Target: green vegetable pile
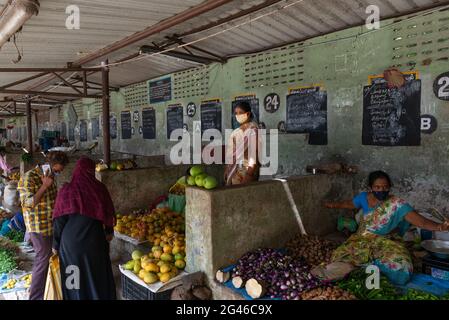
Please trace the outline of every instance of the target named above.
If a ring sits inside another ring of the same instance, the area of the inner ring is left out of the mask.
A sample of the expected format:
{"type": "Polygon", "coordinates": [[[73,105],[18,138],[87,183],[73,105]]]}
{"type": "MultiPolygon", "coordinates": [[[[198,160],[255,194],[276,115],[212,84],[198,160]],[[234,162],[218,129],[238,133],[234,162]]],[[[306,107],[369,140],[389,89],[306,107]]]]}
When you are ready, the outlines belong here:
{"type": "Polygon", "coordinates": [[[351,292],[358,300],[449,300],[449,294],[442,297],[439,297],[430,293],[425,292],[414,289],[408,289],[406,293],[402,294],[395,286],[391,284],[385,276],[381,276],[379,289],[368,289],[366,286],[366,280],[367,274],[361,269],[351,273],[348,278],[337,282],[337,286],[342,289],[351,292]]]}
{"type": "Polygon", "coordinates": [[[342,280],[337,283],[338,287],[344,290],[351,292],[357,299],[362,300],[397,300],[399,297],[396,287],[395,287],[388,281],[386,277],[381,276],[379,289],[368,289],[366,286],[366,281],[367,275],[364,271],[360,269],[355,271],[351,273],[347,279],[342,280]]]}
{"type": "Polygon", "coordinates": [[[441,299],[437,296],[430,293],[423,292],[413,289],[409,289],[406,294],[400,297],[399,300],[439,300],[441,299]]]}
{"type": "Polygon", "coordinates": [[[0,274],[4,273],[8,273],[13,270],[17,268],[17,263],[16,261],[14,252],[10,250],[2,248],[0,248],[0,274]]]}
{"type": "Polygon", "coordinates": [[[5,237],[12,241],[17,243],[19,242],[23,242],[24,238],[24,233],[20,231],[12,230],[5,234],[5,237]]]}
{"type": "Polygon", "coordinates": [[[31,154],[29,153],[25,153],[23,154],[22,154],[21,158],[23,162],[28,163],[32,162],[33,158],[31,154]]]}

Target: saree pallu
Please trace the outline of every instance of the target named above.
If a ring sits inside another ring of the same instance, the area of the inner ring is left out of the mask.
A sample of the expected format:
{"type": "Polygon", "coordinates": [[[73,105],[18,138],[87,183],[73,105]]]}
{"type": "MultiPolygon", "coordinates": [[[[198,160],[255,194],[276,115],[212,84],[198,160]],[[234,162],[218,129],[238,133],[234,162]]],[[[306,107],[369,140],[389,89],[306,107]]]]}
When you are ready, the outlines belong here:
{"type": "Polygon", "coordinates": [[[403,218],[414,209],[400,198],[392,197],[363,217],[358,232],[350,237],[346,242],[335,250],[332,256],[332,262],[345,262],[350,263],[356,266],[366,266],[372,264],[378,266],[381,272],[385,274],[392,283],[402,285],[408,282],[413,272],[413,265],[411,257],[402,240],[391,237],[390,233],[397,228],[402,235],[411,225],[403,218]]]}
{"type": "Polygon", "coordinates": [[[232,155],[232,159],[233,163],[227,166],[228,175],[226,181],[226,185],[237,185],[242,184],[248,173],[250,167],[255,167],[254,175],[250,181],[257,181],[259,177],[259,173],[260,167],[257,153],[260,146],[260,141],[257,130],[258,130],[258,125],[254,122],[250,122],[234,130],[230,137],[231,143],[229,143],[227,148],[226,153],[232,155]],[[250,149],[249,144],[257,148],[250,149]],[[255,151],[255,155],[251,153],[255,151]]]}

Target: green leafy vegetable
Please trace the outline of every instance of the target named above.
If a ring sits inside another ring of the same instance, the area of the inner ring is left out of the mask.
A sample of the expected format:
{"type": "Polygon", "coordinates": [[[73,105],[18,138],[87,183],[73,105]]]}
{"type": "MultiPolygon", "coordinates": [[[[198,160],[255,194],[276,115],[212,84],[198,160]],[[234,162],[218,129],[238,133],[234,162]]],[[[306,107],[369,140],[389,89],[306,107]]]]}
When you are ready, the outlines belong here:
{"type": "Polygon", "coordinates": [[[23,242],[24,238],[24,232],[13,230],[12,230],[5,234],[5,237],[9,239],[14,242],[23,242]]]}
{"type": "Polygon", "coordinates": [[[0,248],[0,274],[5,273],[7,273],[17,268],[17,263],[15,258],[15,254],[11,250],[0,248]]]}

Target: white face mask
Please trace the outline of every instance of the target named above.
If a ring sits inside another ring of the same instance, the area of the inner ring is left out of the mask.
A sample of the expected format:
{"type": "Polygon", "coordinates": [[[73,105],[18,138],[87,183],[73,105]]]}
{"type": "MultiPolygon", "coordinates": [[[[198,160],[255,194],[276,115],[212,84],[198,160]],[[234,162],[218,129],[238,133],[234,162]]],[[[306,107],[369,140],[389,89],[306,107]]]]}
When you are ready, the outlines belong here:
{"type": "Polygon", "coordinates": [[[248,114],[244,113],[246,114],[236,115],[236,119],[238,123],[242,124],[248,121],[249,117],[248,114]]]}

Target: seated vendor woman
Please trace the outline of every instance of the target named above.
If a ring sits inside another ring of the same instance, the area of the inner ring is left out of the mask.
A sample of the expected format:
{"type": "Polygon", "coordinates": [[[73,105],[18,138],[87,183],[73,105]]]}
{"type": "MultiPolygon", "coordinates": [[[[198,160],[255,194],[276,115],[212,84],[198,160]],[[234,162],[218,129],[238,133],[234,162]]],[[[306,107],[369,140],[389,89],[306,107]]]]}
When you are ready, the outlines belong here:
{"type": "MultiPolygon", "coordinates": [[[[393,283],[401,285],[409,281],[413,271],[411,256],[401,240],[397,235],[402,237],[411,225],[430,231],[449,231],[449,221],[439,224],[427,219],[420,215],[405,201],[389,193],[392,185],[390,178],[384,171],[371,172],[368,178],[369,191],[360,193],[352,200],[340,202],[326,202],[325,207],[335,209],[363,209],[363,215],[361,219],[358,231],[354,234],[343,244],[335,250],[332,256],[332,262],[349,265],[353,268],[373,264],[379,267],[380,271],[388,277],[393,283]]],[[[333,268],[327,267],[314,271],[320,277],[329,279],[331,272],[325,273],[333,268]]]]}
{"type": "Polygon", "coordinates": [[[259,179],[260,164],[258,158],[259,139],[258,132],[258,124],[255,122],[251,107],[248,102],[242,101],[235,108],[235,117],[240,126],[232,132],[226,147],[226,157],[232,158],[232,162],[229,164],[227,158],[227,164],[225,168],[224,179],[227,186],[234,185],[240,185],[250,183],[259,179]]]}

